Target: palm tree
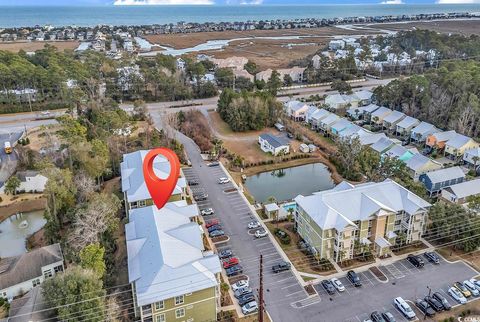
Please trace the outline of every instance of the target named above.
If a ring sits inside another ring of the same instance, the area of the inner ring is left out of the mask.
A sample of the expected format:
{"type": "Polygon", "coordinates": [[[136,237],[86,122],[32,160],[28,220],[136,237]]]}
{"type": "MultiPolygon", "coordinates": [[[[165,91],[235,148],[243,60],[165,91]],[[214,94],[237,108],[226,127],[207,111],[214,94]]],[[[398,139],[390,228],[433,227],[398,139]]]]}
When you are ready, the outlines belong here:
{"type": "Polygon", "coordinates": [[[473,155],[472,160],[474,163],[474,176],[477,176],[477,163],[480,159],[480,157],[478,156],[474,156],[473,155]]]}

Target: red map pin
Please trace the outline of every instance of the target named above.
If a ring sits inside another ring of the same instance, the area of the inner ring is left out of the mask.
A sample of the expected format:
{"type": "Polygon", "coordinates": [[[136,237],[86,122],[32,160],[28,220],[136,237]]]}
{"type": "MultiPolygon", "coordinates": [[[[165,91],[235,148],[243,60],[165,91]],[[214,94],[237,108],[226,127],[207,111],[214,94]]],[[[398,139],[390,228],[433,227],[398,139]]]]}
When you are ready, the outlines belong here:
{"type": "Polygon", "coordinates": [[[172,194],[177,183],[180,171],[180,163],[176,154],[171,150],[167,148],[157,148],[149,151],[145,157],[143,163],[143,172],[146,185],[155,205],[160,209],[165,205],[172,194]],[[170,164],[170,171],[169,176],[165,179],[158,178],[154,171],[153,166],[154,159],[158,155],[164,156],[170,164]]]}

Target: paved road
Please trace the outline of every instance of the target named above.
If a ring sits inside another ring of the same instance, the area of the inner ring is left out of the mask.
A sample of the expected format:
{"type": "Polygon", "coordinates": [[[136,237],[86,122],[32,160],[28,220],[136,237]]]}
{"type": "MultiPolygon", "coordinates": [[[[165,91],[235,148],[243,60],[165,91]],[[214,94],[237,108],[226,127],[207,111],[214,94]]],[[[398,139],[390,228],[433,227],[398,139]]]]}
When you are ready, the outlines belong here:
{"type": "Polygon", "coordinates": [[[9,131],[4,131],[3,126],[0,132],[0,177],[0,188],[4,183],[15,171],[18,163],[18,158],[16,153],[14,152],[10,154],[6,154],[4,148],[4,143],[9,140],[12,144],[18,140],[22,136],[22,131],[13,130],[9,131]]]}

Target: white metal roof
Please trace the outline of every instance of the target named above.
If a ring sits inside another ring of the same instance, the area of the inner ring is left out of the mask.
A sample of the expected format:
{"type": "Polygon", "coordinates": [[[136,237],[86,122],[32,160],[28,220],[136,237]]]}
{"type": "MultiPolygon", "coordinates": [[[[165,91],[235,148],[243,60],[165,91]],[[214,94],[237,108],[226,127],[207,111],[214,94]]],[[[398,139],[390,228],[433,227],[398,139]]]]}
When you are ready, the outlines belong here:
{"type": "Polygon", "coordinates": [[[414,214],[419,210],[427,208],[431,206],[429,203],[395,182],[389,179],[378,183],[370,183],[354,186],[348,189],[348,185],[342,185],[342,189],[338,190],[333,189],[316,193],[307,197],[300,195],[294,199],[297,203],[318,225],[322,230],[334,228],[341,232],[347,225],[355,226],[354,221],[361,220],[366,220],[373,215],[382,216],[389,213],[403,211],[409,214],[414,214]]]}
{"type": "MultiPolygon", "coordinates": [[[[469,149],[465,151],[463,158],[463,160],[472,164],[474,164],[475,163],[473,159],[475,157],[480,157],[480,148],[476,148],[472,149],[469,149]]],[[[477,161],[477,166],[480,165],[480,161],[477,161]]]]}
{"type": "Polygon", "coordinates": [[[446,168],[433,171],[426,173],[426,175],[430,180],[433,184],[448,181],[453,179],[462,178],[460,177],[465,178],[465,174],[459,166],[453,166],[455,167],[446,168]]]}
{"type": "Polygon", "coordinates": [[[412,133],[417,133],[423,136],[423,135],[427,135],[433,133],[437,130],[435,126],[429,123],[425,122],[422,121],[421,123],[412,129],[412,133]]]}
{"type": "Polygon", "coordinates": [[[453,130],[444,132],[442,131],[432,134],[436,139],[439,142],[447,141],[455,137],[457,133],[453,130]]]}
{"type": "Polygon", "coordinates": [[[383,121],[391,124],[396,123],[403,119],[405,116],[405,114],[399,111],[393,111],[393,112],[386,116],[383,121]]]}
{"type": "Polygon", "coordinates": [[[265,209],[269,212],[276,211],[280,209],[278,205],[275,203],[270,203],[265,205],[265,209]]]}
{"type": "Polygon", "coordinates": [[[450,191],[458,198],[466,198],[466,197],[480,194],[480,178],[474,180],[466,181],[451,186],[445,189],[450,191]]]}
{"type": "Polygon", "coordinates": [[[397,127],[404,128],[402,129],[407,129],[416,125],[420,123],[421,122],[417,119],[409,116],[407,116],[397,124],[397,127]]]}
{"type": "Polygon", "coordinates": [[[197,205],[188,205],[184,203],[169,203],[163,208],[159,210],[154,206],[134,209],[130,210],[130,221],[125,227],[127,247],[129,282],[135,282],[136,294],[138,305],[142,306],[177,296],[216,286],[217,282],[215,275],[221,271],[220,262],[218,256],[213,254],[204,254],[202,234],[197,223],[191,221],[190,218],[198,215],[199,211],[197,205]]]}
{"type": "Polygon", "coordinates": [[[393,111],[387,108],[382,106],[377,109],[371,114],[373,120],[374,117],[384,117],[388,115],[393,112],[393,111]]]}
{"type": "Polygon", "coordinates": [[[429,163],[431,162],[437,164],[439,169],[443,166],[441,164],[419,153],[418,154],[414,154],[412,158],[411,158],[405,162],[406,166],[416,172],[421,169],[429,163]]]}
{"type": "Polygon", "coordinates": [[[381,138],[375,143],[371,145],[371,148],[376,151],[380,153],[382,153],[387,149],[391,147],[394,143],[392,140],[386,137],[385,138],[381,138]]]}
{"type": "Polygon", "coordinates": [[[464,135],[460,134],[457,133],[455,136],[447,141],[446,146],[447,146],[458,149],[462,147],[466,144],[471,140],[473,140],[471,138],[464,135]]]}
{"type": "Polygon", "coordinates": [[[330,115],[331,113],[328,111],[324,109],[318,109],[318,110],[314,112],[311,116],[311,119],[318,121],[330,115]]]}

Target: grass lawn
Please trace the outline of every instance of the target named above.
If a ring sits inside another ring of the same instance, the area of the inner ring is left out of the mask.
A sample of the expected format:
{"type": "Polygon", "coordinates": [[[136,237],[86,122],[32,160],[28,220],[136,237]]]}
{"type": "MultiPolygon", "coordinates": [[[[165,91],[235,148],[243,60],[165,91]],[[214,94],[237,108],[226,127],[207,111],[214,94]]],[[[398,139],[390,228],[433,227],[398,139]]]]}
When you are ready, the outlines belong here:
{"type": "Polygon", "coordinates": [[[450,311],[446,311],[439,313],[437,313],[435,317],[435,321],[460,321],[458,317],[463,317],[462,321],[479,321],[480,311],[480,299],[475,300],[470,302],[464,305],[461,305],[451,309],[450,311]],[[466,317],[470,317],[468,316],[477,318],[470,320],[466,317]]]}
{"type": "Polygon", "coordinates": [[[417,251],[428,248],[429,247],[422,242],[419,242],[414,245],[410,245],[405,247],[400,248],[400,250],[396,251],[397,250],[392,250],[392,252],[396,255],[400,255],[417,251]]]}
{"type": "Polygon", "coordinates": [[[313,280],[315,280],[315,278],[307,276],[301,276],[304,281],[307,282],[313,280]]]}

